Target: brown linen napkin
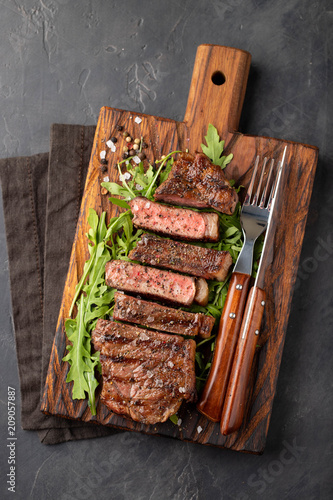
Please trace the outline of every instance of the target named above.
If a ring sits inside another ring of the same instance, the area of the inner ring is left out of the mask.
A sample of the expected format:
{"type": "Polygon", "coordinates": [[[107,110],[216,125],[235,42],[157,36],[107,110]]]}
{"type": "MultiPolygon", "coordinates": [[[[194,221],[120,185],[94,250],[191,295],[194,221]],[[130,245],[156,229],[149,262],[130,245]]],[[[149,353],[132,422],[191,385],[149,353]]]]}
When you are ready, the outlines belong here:
{"type": "Polygon", "coordinates": [[[70,254],[94,136],[95,127],[56,124],[51,127],[51,146],[50,153],[39,154],[31,157],[23,157],[0,160],[0,174],[2,189],[10,274],[12,305],[21,394],[21,427],[27,430],[38,430],[40,440],[45,444],[53,444],[65,441],[108,435],[116,431],[100,426],[82,423],[45,415],[40,410],[40,402],[45,380],[70,254]]]}

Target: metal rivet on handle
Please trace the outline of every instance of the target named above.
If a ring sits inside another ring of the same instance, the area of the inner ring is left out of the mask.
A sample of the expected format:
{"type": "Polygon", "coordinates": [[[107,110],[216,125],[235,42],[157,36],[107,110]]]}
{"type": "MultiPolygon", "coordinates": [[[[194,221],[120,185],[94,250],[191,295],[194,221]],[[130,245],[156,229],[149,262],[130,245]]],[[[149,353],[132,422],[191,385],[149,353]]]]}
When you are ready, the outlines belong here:
{"type": "Polygon", "coordinates": [[[237,284],[236,287],[237,290],[242,290],[243,286],[241,284],[237,284]]]}
{"type": "Polygon", "coordinates": [[[255,335],[259,335],[259,330],[255,330],[255,335]]]}
{"type": "Polygon", "coordinates": [[[265,301],[262,301],[261,304],[263,306],[265,306],[265,301]]]}
{"type": "Polygon", "coordinates": [[[236,315],[235,313],[230,313],[229,316],[231,319],[235,319],[236,315]]]}

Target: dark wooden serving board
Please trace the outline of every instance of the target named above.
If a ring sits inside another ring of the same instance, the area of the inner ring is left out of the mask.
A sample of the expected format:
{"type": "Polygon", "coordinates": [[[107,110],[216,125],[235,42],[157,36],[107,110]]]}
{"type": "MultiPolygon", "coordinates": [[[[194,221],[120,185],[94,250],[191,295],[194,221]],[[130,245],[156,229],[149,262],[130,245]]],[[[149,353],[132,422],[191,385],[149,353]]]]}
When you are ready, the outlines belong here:
{"type": "Polygon", "coordinates": [[[264,450],[276,387],[293,291],[301,249],[317,160],[318,152],[317,147],[277,139],[244,135],[237,132],[245,92],[251,57],[247,52],[231,48],[211,45],[202,45],[198,47],[185,116],[182,122],[106,107],[101,109],[95,136],[82,204],[70,261],[50,362],[42,404],[42,411],[49,414],[151,434],[167,436],[198,443],[214,445],[244,452],[260,453],[264,450]],[[267,307],[263,330],[259,342],[262,346],[259,351],[253,371],[252,386],[248,393],[246,415],[242,429],[227,437],[220,435],[219,425],[211,422],[197,412],[194,404],[183,405],[178,413],[183,422],[179,427],[170,422],[149,426],[133,422],[111,413],[98,401],[97,416],[92,417],[86,400],[71,400],[72,385],[65,382],[69,367],[62,359],[65,354],[66,339],[64,326],[75,290],[88,255],[86,234],[88,230],[87,218],[89,207],[94,208],[99,213],[106,209],[109,217],[119,214],[118,207],[111,205],[107,196],[101,194],[100,183],[107,174],[111,180],[118,180],[116,164],[120,159],[124,143],[122,137],[117,144],[117,151],[113,153],[106,147],[106,141],[112,136],[121,137],[116,131],[116,125],[121,125],[134,137],[143,136],[148,143],[147,157],[151,162],[174,150],[199,151],[210,122],[214,125],[225,142],[225,153],[233,152],[234,157],[227,169],[227,176],[246,186],[249,180],[256,155],[279,158],[283,147],[288,144],[286,161],[287,177],[285,188],[285,199],[276,236],[274,260],[266,275],[267,307]],[[108,173],[102,174],[100,168],[100,154],[101,150],[108,150],[108,173]],[[139,125],[134,121],[137,115],[143,120],[139,125]]]}

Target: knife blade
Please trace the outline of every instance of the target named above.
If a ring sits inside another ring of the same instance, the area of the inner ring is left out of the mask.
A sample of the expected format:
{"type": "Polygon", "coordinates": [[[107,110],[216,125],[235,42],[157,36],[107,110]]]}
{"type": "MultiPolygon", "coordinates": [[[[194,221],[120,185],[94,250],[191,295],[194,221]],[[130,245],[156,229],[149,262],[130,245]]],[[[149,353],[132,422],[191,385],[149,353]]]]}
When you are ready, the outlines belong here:
{"type": "Polygon", "coordinates": [[[242,424],[244,417],[246,402],[246,398],[252,365],[266,303],[266,293],[264,289],[264,284],[265,274],[274,257],[274,243],[281,202],[283,197],[281,195],[285,181],[283,183],[284,164],[287,148],[285,146],[282,159],[278,164],[278,170],[264,242],[263,248],[254,285],[249,292],[244,315],[239,335],[228,384],[227,390],[221,417],[220,428],[222,434],[227,435],[239,429],[242,424]]]}

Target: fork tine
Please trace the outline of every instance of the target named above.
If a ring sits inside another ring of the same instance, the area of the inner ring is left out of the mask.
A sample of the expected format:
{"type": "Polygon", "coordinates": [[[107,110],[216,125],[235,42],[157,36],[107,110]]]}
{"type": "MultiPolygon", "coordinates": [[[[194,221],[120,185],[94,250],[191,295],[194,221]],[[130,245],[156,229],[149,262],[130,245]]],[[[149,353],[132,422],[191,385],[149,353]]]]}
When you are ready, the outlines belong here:
{"type": "Polygon", "coordinates": [[[267,209],[270,210],[275,194],[276,187],[277,181],[279,176],[278,175],[281,165],[281,161],[278,162],[277,172],[271,190],[269,198],[267,205],[267,209]]]}
{"type": "Polygon", "coordinates": [[[260,195],[261,187],[265,170],[266,164],[268,160],[265,156],[262,169],[258,185],[257,190],[253,198],[251,205],[256,206],[257,206],[257,202],[260,195]]]}
{"type": "Polygon", "coordinates": [[[274,160],[273,158],[270,162],[270,165],[268,175],[262,195],[259,206],[260,208],[264,208],[266,200],[266,198],[269,186],[274,164],[274,160]]]}
{"type": "Polygon", "coordinates": [[[250,204],[250,201],[254,184],[257,172],[259,161],[259,154],[256,158],[254,167],[251,178],[250,182],[246,195],[243,205],[247,206],[248,205],[250,204]]]}

